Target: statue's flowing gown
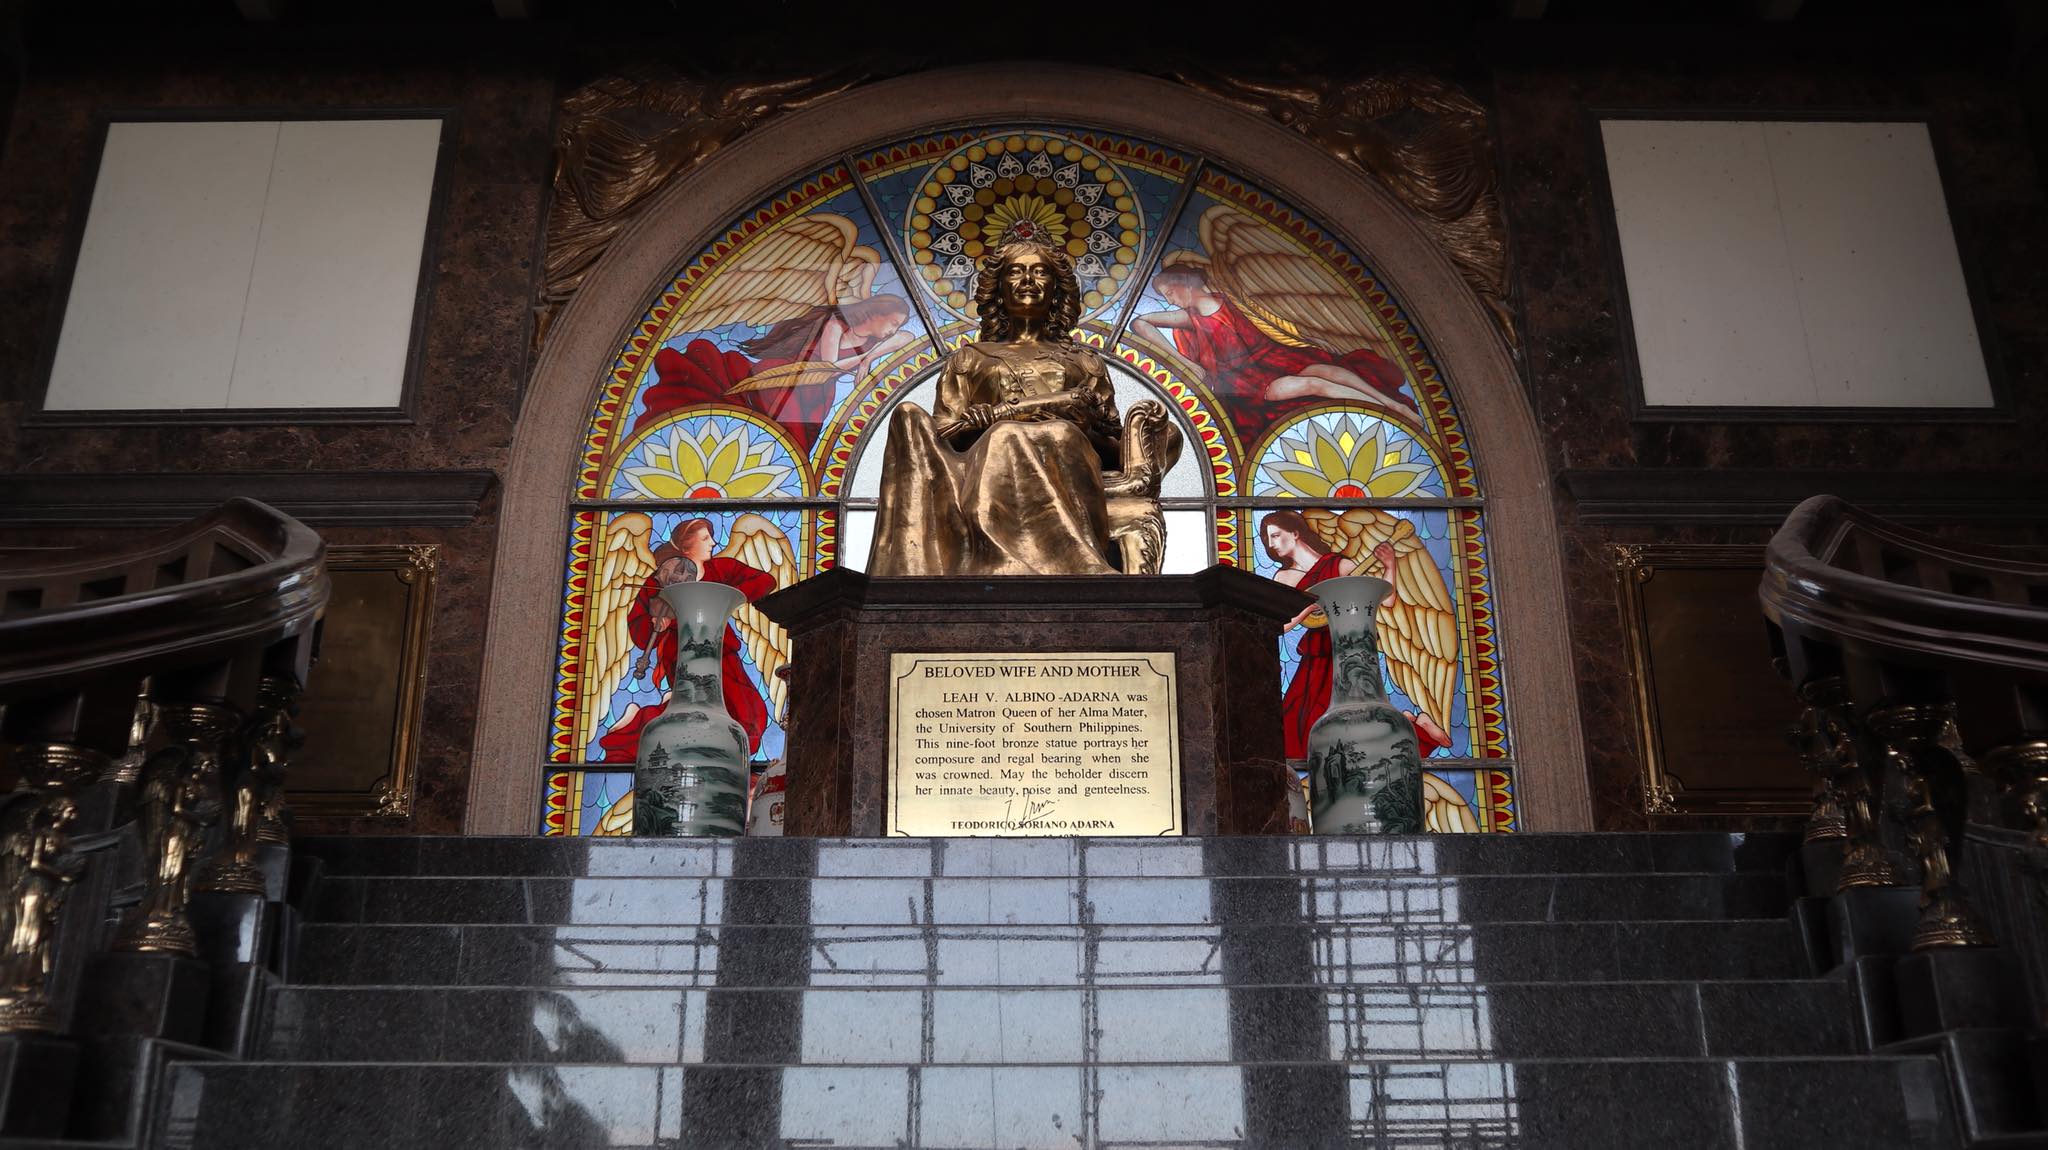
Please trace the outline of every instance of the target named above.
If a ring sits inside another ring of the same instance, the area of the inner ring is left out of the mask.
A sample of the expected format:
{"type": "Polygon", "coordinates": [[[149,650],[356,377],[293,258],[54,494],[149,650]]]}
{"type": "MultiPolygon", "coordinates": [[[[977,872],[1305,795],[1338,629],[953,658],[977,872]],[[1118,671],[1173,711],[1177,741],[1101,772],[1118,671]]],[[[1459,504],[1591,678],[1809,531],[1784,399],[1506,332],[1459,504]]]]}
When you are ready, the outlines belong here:
{"type": "Polygon", "coordinates": [[[1002,345],[999,352],[968,343],[953,354],[942,371],[934,413],[907,402],[896,410],[886,445],[875,542],[868,573],[875,576],[1116,574],[1102,474],[1119,466],[1113,389],[1100,357],[1074,344],[1002,345]],[[1064,391],[1082,391],[1091,401],[1079,414],[1044,415],[1033,421],[1007,420],[942,439],[938,430],[977,404],[998,405],[1064,391]]]}

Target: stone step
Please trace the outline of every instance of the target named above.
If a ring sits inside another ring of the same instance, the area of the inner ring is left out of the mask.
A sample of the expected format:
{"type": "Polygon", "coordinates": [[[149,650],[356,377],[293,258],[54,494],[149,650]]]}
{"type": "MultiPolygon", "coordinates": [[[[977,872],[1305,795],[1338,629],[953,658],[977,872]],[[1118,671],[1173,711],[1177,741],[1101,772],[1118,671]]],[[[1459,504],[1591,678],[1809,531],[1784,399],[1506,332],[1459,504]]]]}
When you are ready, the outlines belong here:
{"type": "Polygon", "coordinates": [[[1690,1150],[1822,1150],[1835,1147],[1946,1148],[1956,1145],[1939,1063],[1931,1057],[1853,1058],[1267,1062],[1236,1065],[1131,1065],[771,1067],[476,1063],[384,1065],[291,1063],[188,1065],[173,1067],[162,1095],[159,1146],[179,1150],[269,1150],[286,1142],[297,1150],[523,1150],[527,1148],[788,1145],[983,1147],[1196,1144],[1283,1146],[1513,1146],[1520,1150],[1684,1147],[1690,1150]]]}
{"type": "Polygon", "coordinates": [[[1261,1052],[1307,1059],[1670,1058],[1849,1054],[1852,1050],[1848,993],[1838,981],[1528,984],[1052,988],[724,989],[335,988],[283,987],[273,993],[263,1058],[281,1061],[485,1061],[674,1064],[744,1062],[777,1065],[951,1065],[1061,1063],[1232,1063],[1261,1052]]]}
{"type": "Polygon", "coordinates": [[[309,925],[302,928],[294,978],[307,984],[461,986],[774,986],[806,981],[811,986],[1078,985],[1242,980],[1238,968],[1251,961],[1265,972],[1295,966],[1302,981],[1338,983],[1549,982],[1680,979],[1791,979],[1807,975],[1807,961],[1790,920],[1780,919],[1690,921],[1258,926],[893,926],[309,925]],[[1252,954],[1223,956],[1220,948],[1249,941],[1252,954]]]}
{"type": "Polygon", "coordinates": [[[1784,914],[1789,902],[1785,881],[1776,874],[1537,874],[1437,877],[1303,875],[1265,878],[674,878],[332,877],[321,879],[309,909],[309,922],[490,923],[655,925],[792,922],[820,925],[1013,924],[1230,924],[1378,923],[1766,918],[1784,914]]]}
{"type": "Polygon", "coordinates": [[[885,877],[1261,876],[1306,873],[1445,874],[1704,872],[1748,871],[1778,875],[1799,844],[1796,834],[1663,833],[1460,835],[1173,839],[703,839],[685,840],[554,837],[312,837],[295,840],[295,850],[319,858],[334,875],[566,877],[715,877],[735,874],[885,877]]]}

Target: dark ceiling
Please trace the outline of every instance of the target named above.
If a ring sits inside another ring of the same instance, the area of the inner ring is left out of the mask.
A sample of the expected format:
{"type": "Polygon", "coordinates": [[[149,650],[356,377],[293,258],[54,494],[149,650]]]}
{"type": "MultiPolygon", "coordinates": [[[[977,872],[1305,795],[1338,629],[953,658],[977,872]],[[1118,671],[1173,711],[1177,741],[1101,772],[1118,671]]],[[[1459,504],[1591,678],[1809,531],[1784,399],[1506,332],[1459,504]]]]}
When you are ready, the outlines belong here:
{"type": "Polygon", "coordinates": [[[2045,151],[2048,140],[2048,0],[1411,0],[1407,3],[1271,4],[1180,2],[1149,5],[1028,1],[819,4],[772,0],[0,0],[0,115],[21,82],[38,71],[189,61],[217,67],[232,59],[262,60],[262,66],[360,68],[373,62],[475,64],[496,60],[552,72],[564,86],[642,65],[709,72],[820,73],[845,69],[879,75],[994,59],[1047,59],[1168,72],[1190,65],[1262,74],[1358,75],[1405,63],[1428,67],[1484,91],[1488,72],[1501,68],[1616,67],[1725,74],[1751,68],[1851,69],[1880,79],[1887,70],[1968,69],[2005,79],[2045,151]]]}
{"type": "Polygon", "coordinates": [[[1404,6],[1364,2],[1259,6],[1186,2],[1142,6],[1012,0],[901,5],[755,0],[709,3],[698,0],[0,0],[0,20],[15,28],[17,46],[31,56],[141,38],[172,44],[191,39],[278,43],[375,37],[502,43],[653,46],[712,64],[732,60],[879,57],[966,60],[993,58],[1128,59],[1177,54],[1216,60],[1290,61],[1308,71],[1349,71],[1344,62],[1403,54],[1478,54],[1489,59],[1567,53],[1574,57],[1680,51],[1728,55],[1843,52],[1967,53],[1995,67],[2032,48],[2048,30],[2048,3],[2036,0],[1414,0],[1404,6]],[[1253,24],[1247,13],[1270,10],[1271,17],[1253,24]]]}

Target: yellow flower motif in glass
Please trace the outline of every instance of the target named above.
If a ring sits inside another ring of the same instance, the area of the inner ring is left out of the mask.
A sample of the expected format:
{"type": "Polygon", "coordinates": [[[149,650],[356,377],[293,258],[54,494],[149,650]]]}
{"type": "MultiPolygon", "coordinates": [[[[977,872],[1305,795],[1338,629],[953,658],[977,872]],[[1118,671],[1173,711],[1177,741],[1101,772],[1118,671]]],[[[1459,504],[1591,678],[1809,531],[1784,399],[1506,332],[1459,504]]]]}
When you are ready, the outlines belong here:
{"type": "Polygon", "coordinates": [[[673,424],[655,431],[640,443],[621,467],[618,475],[637,496],[660,500],[711,498],[742,499],[795,493],[779,490],[794,479],[797,472],[785,448],[770,435],[741,420],[702,419],[673,424]]]}
{"type": "Polygon", "coordinates": [[[1404,431],[1379,419],[1346,413],[1333,418],[1327,414],[1307,417],[1279,437],[1259,464],[1260,495],[1322,500],[1337,499],[1395,499],[1412,496],[1442,494],[1442,483],[1435,466],[1417,440],[1404,431]]]}

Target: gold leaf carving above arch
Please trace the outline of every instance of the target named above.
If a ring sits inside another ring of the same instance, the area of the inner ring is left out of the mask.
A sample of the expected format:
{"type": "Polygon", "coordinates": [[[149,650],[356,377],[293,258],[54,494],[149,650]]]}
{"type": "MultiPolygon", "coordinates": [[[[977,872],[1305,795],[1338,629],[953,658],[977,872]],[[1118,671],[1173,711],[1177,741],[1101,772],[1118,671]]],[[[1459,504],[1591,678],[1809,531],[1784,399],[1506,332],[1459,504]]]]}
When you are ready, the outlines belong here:
{"type": "Polygon", "coordinates": [[[1373,176],[1407,208],[1443,249],[1487,308],[1510,346],[1519,350],[1519,341],[1509,304],[1509,250],[1485,107],[1458,86],[1425,73],[1406,70],[1348,80],[1302,77],[1271,80],[1184,69],[1175,74],[1181,82],[1274,120],[1297,131],[1337,159],[1373,176]]]}
{"type": "MultiPolygon", "coordinates": [[[[1384,185],[1443,249],[1489,312],[1511,348],[1520,347],[1509,305],[1509,252],[1485,107],[1456,85],[1425,73],[1404,71],[1347,80],[1310,77],[1270,80],[1182,68],[1173,78],[1296,130],[1322,149],[1384,185]]],[[[558,119],[553,196],[547,219],[544,271],[536,300],[535,349],[607,247],[659,189],[760,124],[876,78],[869,72],[843,71],[824,75],[715,78],[677,74],[606,77],[565,96],[558,119]]]]}
{"type": "Polygon", "coordinates": [[[563,99],[557,121],[553,195],[547,218],[543,276],[535,303],[535,350],[541,346],[553,321],[612,242],[656,191],[763,122],[855,86],[870,77],[865,72],[845,71],[815,76],[707,78],[676,73],[609,77],[578,88],[563,99]]]}

